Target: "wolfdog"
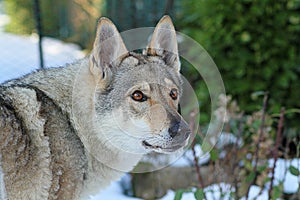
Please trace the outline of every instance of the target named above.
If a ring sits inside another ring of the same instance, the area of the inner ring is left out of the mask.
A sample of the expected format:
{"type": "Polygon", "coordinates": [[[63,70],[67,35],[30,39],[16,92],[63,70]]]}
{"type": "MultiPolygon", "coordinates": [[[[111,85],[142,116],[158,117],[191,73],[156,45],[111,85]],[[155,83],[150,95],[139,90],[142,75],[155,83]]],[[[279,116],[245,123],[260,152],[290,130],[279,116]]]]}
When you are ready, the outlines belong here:
{"type": "Polygon", "coordinates": [[[190,130],[187,124],[177,110],[182,91],[182,80],[180,76],[180,64],[175,30],[170,17],[164,16],[157,25],[152,35],[148,45],[142,53],[129,52],[126,48],[120,34],[113,23],[108,18],[101,18],[98,23],[94,45],[90,56],[61,68],[51,68],[34,72],[18,79],[7,81],[0,86],[0,199],[85,199],[132,169],[146,153],[153,152],[168,153],[180,151],[189,142],[190,130]]]}

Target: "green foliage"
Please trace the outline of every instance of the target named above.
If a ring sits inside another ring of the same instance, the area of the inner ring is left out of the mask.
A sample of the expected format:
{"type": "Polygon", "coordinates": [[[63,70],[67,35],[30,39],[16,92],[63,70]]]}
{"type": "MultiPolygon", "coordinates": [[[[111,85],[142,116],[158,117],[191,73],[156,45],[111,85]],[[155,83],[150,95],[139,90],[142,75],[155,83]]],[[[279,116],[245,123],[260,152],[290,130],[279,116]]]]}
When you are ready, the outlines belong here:
{"type": "MultiPolygon", "coordinates": [[[[272,0],[244,0],[240,1],[230,0],[226,1],[212,0],[192,0],[183,2],[183,8],[178,18],[177,24],[180,30],[198,41],[211,55],[219,68],[224,81],[227,92],[239,101],[241,109],[250,112],[256,109],[258,104],[250,98],[252,93],[258,91],[269,91],[270,95],[270,111],[278,113],[281,106],[288,108],[295,108],[300,107],[300,94],[298,91],[300,87],[300,48],[300,1],[296,0],[286,0],[282,1],[272,0]]],[[[203,109],[207,108],[208,100],[202,103],[203,109]]],[[[200,80],[193,85],[201,84],[201,78],[197,78],[200,80]]],[[[204,92],[199,90],[197,93],[204,92]]]]}
{"type": "Polygon", "coordinates": [[[175,195],[174,200],[181,200],[184,193],[193,193],[196,200],[201,200],[206,199],[205,192],[203,189],[198,189],[194,190],[195,188],[193,189],[180,189],[175,192],[175,195]]]}
{"type": "Polygon", "coordinates": [[[174,200],[181,200],[184,193],[188,193],[191,192],[191,189],[180,189],[176,191],[175,195],[174,200]]]}
{"type": "Polygon", "coordinates": [[[10,16],[10,22],[7,26],[6,29],[7,31],[19,34],[30,34],[34,28],[35,26],[34,20],[33,5],[33,1],[31,0],[24,0],[20,1],[12,0],[5,0],[5,5],[7,14],[10,16]]]}
{"type": "Polygon", "coordinates": [[[185,191],[186,190],[177,190],[175,194],[174,200],[181,200],[182,198],[182,196],[185,191]]]}
{"type": "Polygon", "coordinates": [[[295,176],[299,176],[300,174],[299,170],[297,170],[299,169],[291,165],[289,168],[290,173],[295,176]]]}
{"type": "Polygon", "coordinates": [[[194,196],[196,200],[201,200],[205,199],[205,191],[204,193],[203,189],[198,189],[194,192],[194,196]]]}
{"type": "MultiPolygon", "coordinates": [[[[282,126],[272,126],[278,119],[279,115],[270,115],[263,110],[268,111],[268,107],[259,110],[250,114],[245,114],[239,107],[238,103],[229,96],[221,99],[226,99],[226,112],[229,120],[225,123],[226,130],[236,136],[236,139],[241,139],[243,143],[232,141],[232,143],[226,145],[221,148],[216,146],[201,144],[204,151],[209,150],[210,156],[209,168],[218,173],[214,174],[209,174],[209,178],[214,181],[210,182],[206,182],[207,178],[202,170],[201,165],[199,169],[201,178],[199,185],[210,185],[216,183],[227,183],[231,186],[224,189],[219,184],[219,191],[207,187],[199,189],[183,190],[178,191],[177,198],[181,198],[183,193],[194,193],[195,199],[206,199],[205,196],[212,195],[218,195],[217,199],[228,199],[228,195],[232,199],[244,199],[252,195],[250,187],[258,187],[260,190],[253,199],[255,199],[264,192],[268,193],[270,199],[283,199],[286,195],[284,191],[283,184],[288,177],[288,172],[297,177],[300,175],[299,166],[288,164],[290,157],[287,150],[280,147],[280,141],[276,139],[282,135],[283,129],[279,128],[282,126]],[[283,177],[278,177],[274,174],[277,171],[276,164],[271,162],[279,161],[278,156],[286,159],[285,169],[282,169],[283,177]]],[[[296,158],[299,158],[300,143],[297,146],[296,158]]],[[[299,112],[294,109],[288,112],[299,112]]],[[[279,121],[283,120],[282,116],[279,121]]],[[[217,139],[220,136],[216,135],[217,139]]]]}
{"type": "Polygon", "coordinates": [[[249,176],[246,176],[245,182],[248,183],[249,183],[255,180],[256,176],[256,172],[255,171],[251,171],[248,175],[249,176]]]}
{"type": "Polygon", "coordinates": [[[272,191],[272,194],[270,195],[272,195],[270,199],[275,200],[280,199],[280,198],[282,195],[283,188],[283,184],[282,182],[280,183],[276,186],[275,185],[272,191]]]}
{"type": "Polygon", "coordinates": [[[219,153],[217,149],[213,149],[209,152],[210,154],[210,158],[212,161],[216,161],[218,159],[219,155],[219,153]]]}
{"type": "MultiPolygon", "coordinates": [[[[5,0],[5,4],[7,13],[10,17],[11,21],[6,28],[7,31],[19,34],[30,34],[35,31],[35,24],[34,1],[30,0],[24,0],[20,1],[14,0],[5,0]]],[[[58,1],[54,2],[50,0],[44,0],[40,2],[41,18],[42,20],[43,32],[44,35],[55,37],[62,36],[64,33],[66,38],[66,33],[67,29],[71,29],[69,28],[66,23],[64,29],[60,26],[63,21],[67,22],[68,14],[66,4],[67,0],[58,1]]]]}
{"type": "MultiPolygon", "coordinates": [[[[62,0],[58,1],[46,0],[40,0],[40,10],[43,35],[53,37],[70,42],[75,42],[85,48],[91,48],[94,36],[96,21],[101,15],[102,0],[86,1],[76,1],[62,0]]],[[[6,27],[6,31],[18,34],[30,34],[37,31],[35,29],[36,26],[33,0],[4,0],[5,9],[10,18],[10,22],[6,27]]]]}

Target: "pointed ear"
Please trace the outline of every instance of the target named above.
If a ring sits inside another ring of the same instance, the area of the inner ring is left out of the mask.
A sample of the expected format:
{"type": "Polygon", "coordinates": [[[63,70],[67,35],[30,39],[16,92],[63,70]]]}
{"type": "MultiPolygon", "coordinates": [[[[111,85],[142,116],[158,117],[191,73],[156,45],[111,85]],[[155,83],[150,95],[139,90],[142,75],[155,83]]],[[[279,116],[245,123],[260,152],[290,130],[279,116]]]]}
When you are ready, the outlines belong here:
{"type": "Polygon", "coordinates": [[[120,34],[115,26],[109,19],[103,17],[99,20],[97,28],[96,37],[91,55],[90,56],[90,70],[95,77],[99,80],[108,82],[111,78],[112,75],[115,70],[114,68],[117,66],[122,59],[128,52],[120,35],[120,34]]]}
{"type": "Polygon", "coordinates": [[[158,23],[154,31],[150,42],[147,47],[146,52],[149,56],[150,55],[156,56],[154,55],[162,56],[166,63],[168,65],[175,68],[175,69],[179,71],[180,69],[180,62],[178,54],[178,48],[175,29],[171,19],[169,16],[165,15],[161,19],[158,23]]]}

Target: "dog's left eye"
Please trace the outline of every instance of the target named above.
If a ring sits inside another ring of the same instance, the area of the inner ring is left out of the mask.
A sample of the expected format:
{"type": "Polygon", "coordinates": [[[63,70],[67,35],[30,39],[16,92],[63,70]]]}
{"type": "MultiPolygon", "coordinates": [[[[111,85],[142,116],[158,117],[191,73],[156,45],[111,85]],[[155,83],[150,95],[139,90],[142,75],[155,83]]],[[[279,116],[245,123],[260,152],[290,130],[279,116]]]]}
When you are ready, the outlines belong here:
{"type": "Polygon", "coordinates": [[[177,100],[178,96],[178,93],[177,89],[173,88],[170,92],[170,96],[173,100],[177,100]]]}
{"type": "Polygon", "coordinates": [[[138,90],[137,90],[135,91],[131,94],[131,98],[136,101],[142,102],[147,100],[149,98],[144,94],[142,94],[144,93],[138,90]]]}

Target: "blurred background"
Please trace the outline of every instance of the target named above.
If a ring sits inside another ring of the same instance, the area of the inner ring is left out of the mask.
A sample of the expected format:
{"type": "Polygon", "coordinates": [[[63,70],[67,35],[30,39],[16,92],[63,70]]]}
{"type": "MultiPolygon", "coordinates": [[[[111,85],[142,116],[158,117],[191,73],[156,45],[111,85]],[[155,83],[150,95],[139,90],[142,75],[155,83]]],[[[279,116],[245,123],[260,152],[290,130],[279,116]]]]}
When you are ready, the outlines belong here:
{"type": "Polygon", "coordinates": [[[43,67],[59,66],[85,56],[92,48],[97,20],[102,16],[109,17],[116,25],[120,32],[137,27],[153,27],[164,14],[171,15],[177,31],[185,34],[197,41],[211,56],[218,67],[224,82],[227,96],[220,98],[220,104],[226,104],[229,118],[225,125],[222,140],[207,154],[197,146],[203,142],[211,114],[209,93],[202,78],[189,63],[182,60],[182,72],[196,91],[200,107],[200,130],[186,158],[189,162],[184,166],[169,168],[159,174],[133,174],[122,183],[121,193],[146,199],[164,198],[169,199],[211,199],[234,199],[258,197],[262,199],[300,199],[299,189],[300,109],[300,0],[230,0],[226,1],[216,0],[86,0],[0,0],[0,82],[4,81],[31,70],[41,67],[40,57],[43,57],[43,67]],[[39,38],[44,41],[40,44],[44,54],[39,54],[39,38]],[[178,174],[185,174],[181,177],[178,181],[178,174]]]}

